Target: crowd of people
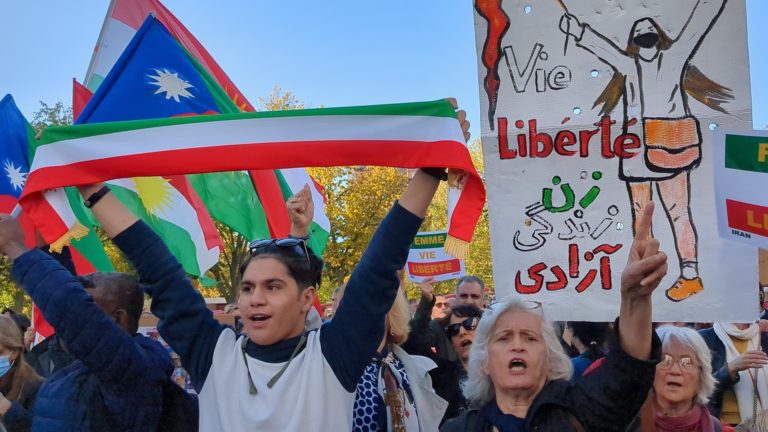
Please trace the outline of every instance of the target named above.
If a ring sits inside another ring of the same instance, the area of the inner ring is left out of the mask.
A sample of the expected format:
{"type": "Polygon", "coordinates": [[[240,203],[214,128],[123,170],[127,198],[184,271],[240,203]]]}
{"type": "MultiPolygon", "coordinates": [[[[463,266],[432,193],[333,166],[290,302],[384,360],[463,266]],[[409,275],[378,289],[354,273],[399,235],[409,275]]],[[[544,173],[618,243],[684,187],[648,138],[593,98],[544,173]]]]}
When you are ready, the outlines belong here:
{"type": "MultiPolygon", "coordinates": [[[[435,293],[432,279],[421,283],[422,296],[413,314],[404,293],[402,273],[410,247],[445,172],[438,168],[423,168],[415,172],[406,190],[381,223],[347,283],[334,292],[333,318],[323,322],[313,308],[324,264],[305,242],[315,208],[307,188],[287,202],[292,223],[290,238],[252,241],[249,256],[239,269],[238,329],[219,324],[162,240],[101,184],[78,187],[108,237],[133,265],[138,276],[108,272],[76,277],[69,252],[49,253],[45,245],[29,250],[17,220],[0,215],[0,252],[13,260],[12,277],[25,289],[57,333],[32,349],[22,319],[12,312],[0,318],[0,420],[7,431],[444,431],[719,431],[741,423],[763,428],[763,410],[768,408],[768,334],[760,332],[758,324],[717,324],[701,331],[667,325],[653,329],[651,295],[667,272],[667,258],[651,235],[652,202],[642,209],[628,261],[621,278],[621,302],[615,323],[551,323],[542,304],[515,298],[490,300],[483,280],[472,275],[458,279],[452,303],[435,293]],[[137,333],[146,293],[151,299],[151,312],[159,318],[158,329],[189,375],[195,394],[184,391],[173,380],[174,363],[166,349],[157,341],[137,333]]],[[[466,136],[468,125],[461,111],[459,118],[466,136]]]]}

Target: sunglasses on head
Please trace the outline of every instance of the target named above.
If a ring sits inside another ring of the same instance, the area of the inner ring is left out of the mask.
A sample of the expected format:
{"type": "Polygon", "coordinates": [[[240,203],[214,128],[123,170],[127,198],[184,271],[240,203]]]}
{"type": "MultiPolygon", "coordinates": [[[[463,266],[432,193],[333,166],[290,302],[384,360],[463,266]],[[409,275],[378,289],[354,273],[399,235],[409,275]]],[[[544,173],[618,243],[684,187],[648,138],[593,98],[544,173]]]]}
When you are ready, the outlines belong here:
{"type": "Polygon", "coordinates": [[[479,318],[475,317],[471,317],[459,323],[450,324],[444,328],[448,337],[451,338],[459,334],[461,327],[468,331],[475,330],[479,322],[479,318]]]}
{"type": "Polygon", "coordinates": [[[252,255],[261,250],[275,246],[281,248],[291,249],[299,255],[305,256],[307,263],[307,267],[311,269],[311,264],[308,249],[305,240],[293,238],[284,238],[282,239],[273,239],[255,240],[249,243],[249,250],[252,255]]]}

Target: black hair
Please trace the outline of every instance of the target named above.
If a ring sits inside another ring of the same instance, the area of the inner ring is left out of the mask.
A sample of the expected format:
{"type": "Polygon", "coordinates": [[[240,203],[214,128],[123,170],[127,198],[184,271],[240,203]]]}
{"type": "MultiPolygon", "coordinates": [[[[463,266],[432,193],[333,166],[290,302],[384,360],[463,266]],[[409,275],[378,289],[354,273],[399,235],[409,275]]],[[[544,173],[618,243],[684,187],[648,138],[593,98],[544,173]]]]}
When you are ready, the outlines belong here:
{"type": "Polygon", "coordinates": [[[139,320],[143,311],[144,305],[144,293],[137,279],[133,276],[129,274],[117,272],[97,272],[83,276],[79,276],[78,279],[85,289],[94,288],[101,286],[105,288],[105,295],[121,309],[125,310],[129,319],[127,331],[132,334],[138,330],[139,320]]]}
{"type": "Polygon", "coordinates": [[[587,347],[584,353],[589,360],[593,362],[598,359],[606,355],[604,345],[610,334],[610,327],[608,322],[569,322],[568,325],[572,330],[574,335],[587,347]]]}
{"type": "Polygon", "coordinates": [[[247,267],[253,259],[270,257],[277,260],[286,266],[289,274],[296,282],[300,291],[310,286],[314,286],[318,290],[321,282],[322,271],[324,264],[323,260],[314,253],[311,248],[307,245],[306,249],[309,259],[309,263],[305,255],[303,246],[299,245],[295,247],[284,247],[273,244],[258,249],[250,254],[250,256],[240,265],[239,272],[239,277],[241,281],[247,267]]]}
{"type": "Polygon", "coordinates": [[[459,305],[452,306],[447,314],[442,318],[440,320],[441,327],[445,327],[449,325],[452,316],[463,318],[473,318],[475,317],[479,319],[482,318],[483,310],[473,305],[469,304],[457,304],[459,305]]]}

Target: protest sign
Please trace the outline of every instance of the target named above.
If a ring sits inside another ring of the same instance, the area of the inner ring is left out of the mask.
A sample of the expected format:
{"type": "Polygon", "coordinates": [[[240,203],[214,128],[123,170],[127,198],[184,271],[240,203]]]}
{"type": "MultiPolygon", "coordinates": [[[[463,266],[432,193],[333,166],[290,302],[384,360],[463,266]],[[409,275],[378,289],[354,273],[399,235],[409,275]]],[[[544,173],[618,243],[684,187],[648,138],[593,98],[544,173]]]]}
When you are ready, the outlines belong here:
{"type": "Polygon", "coordinates": [[[542,302],[549,317],[558,320],[613,321],[619,310],[620,278],[632,240],[637,211],[652,199],[656,204],[652,232],[669,258],[669,271],[654,295],[654,319],[658,321],[684,321],[751,320],[757,318],[757,258],[755,248],[718,239],[713,182],[714,163],[711,130],[752,128],[747,47],[745,1],[578,0],[524,1],[478,0],[474,1],[481,96],[481,114],[495,287],[499,298],[514,294],[542,302]]]}
{"type": "Polygon", "coordinates": [[[757,247],[768,248],[768,132],[757,131],[734,133],[719,130],[715,135],[715,186],[719,233],[724,239],[738,241],[757,247]]]}
{"type": "Polygon", "coordinates": [[[417,234],[411,246],[406,267],[409,280],[418,283],[429,277],[433,278],[436,281],[442,281],[460,278],[466,274],[465,261],[453,257],[445,252],[443,247],[448,233],[444,231],[434,231],[432,232],[423,232],[417,234]]]}

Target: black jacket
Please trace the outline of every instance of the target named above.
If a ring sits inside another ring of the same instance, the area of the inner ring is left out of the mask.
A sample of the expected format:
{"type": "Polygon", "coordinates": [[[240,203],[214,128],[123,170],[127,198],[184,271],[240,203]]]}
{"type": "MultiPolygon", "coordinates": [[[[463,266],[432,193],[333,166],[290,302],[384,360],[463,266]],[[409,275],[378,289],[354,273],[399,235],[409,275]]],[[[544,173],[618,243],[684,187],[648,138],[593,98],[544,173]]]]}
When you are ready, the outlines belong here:
{"type": "Polygon", "coordinates": [[[428,301],[422,296],[416,311],[410,323],[410,330],[408,340],[401,346],[408,354],[427,356],[434,356],[451,361],[457,361],[458,357],[456,352],[446,334],[444,329],[439,320],[431,320],[431,312],[436,300],[434,296],[431,301],[428,301]]]}
{"type": "MultiPolygon", "coordinates": [[[[624,432],[634,419],[647,397],[655,376],[655,367],[661,355],[661,342],[654,332],[652,344],[651,360],[644,361],[633,358],[623,351],[618,343],[614,342],[604,363],[590,374],[580,377],[572,383],[564,380],[549,381],[534,400],[525,419],[526,431],[553,432],[579,431],[624,432]]],[[[449,421],[439,430],[442,432],[487,432],[493,430],[484,414],[484,408],[470,410],[457,418],[449,421]]]]}
{"type": "MultiPolygon", "coordinates": [[[[719,419],[721,415],[723,395],[725,391],[732,389],[738,380],[733,380],[728,372],[725,347],[716,334],[713,328],[700,330],[699,332],[710,350],[712,371],[714,378],[717,383],[715,390],[709,401],[708,407],[712,415],[719,419]]],[[[762,350],[768,354],[768,333],[761,333],[761,344],[762,350]]]]}

